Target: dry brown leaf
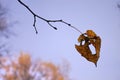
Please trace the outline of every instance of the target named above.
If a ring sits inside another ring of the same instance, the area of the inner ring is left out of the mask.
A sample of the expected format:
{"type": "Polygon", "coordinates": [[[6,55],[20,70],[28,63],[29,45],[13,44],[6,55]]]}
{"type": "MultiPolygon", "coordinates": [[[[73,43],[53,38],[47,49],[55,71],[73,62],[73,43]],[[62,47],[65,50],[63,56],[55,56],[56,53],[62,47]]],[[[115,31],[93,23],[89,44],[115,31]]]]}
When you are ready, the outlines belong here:
{"type": "Polygon", "coordinates": [[[98,36],[97,36],[95,32],[91,30],[87,30],[86,33],[80,35],[78,39],[78,43],[79,41],[80,45],[75,45],[76,50],[85,58],[89,61],[92,62],[97,66],[97,62],[99,58],[101,45],[101,38],[98,36]],[[96,53],[94,55],[92,52],[89,45],[92,45],[95,49],[96,53]],[[83,42],[84,40],[84,44],[82,44],[83,42]]]}

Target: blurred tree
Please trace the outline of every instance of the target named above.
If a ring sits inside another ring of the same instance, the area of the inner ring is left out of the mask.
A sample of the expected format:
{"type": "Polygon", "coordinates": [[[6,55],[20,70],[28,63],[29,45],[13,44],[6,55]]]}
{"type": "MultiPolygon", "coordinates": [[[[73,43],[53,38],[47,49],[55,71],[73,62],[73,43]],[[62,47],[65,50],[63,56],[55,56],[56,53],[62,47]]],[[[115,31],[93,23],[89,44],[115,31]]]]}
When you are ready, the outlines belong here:
{"type": "Polygon", "coordinates": [[[117,6],[120,10],[120,3],[118,3],[117,6]]]}
{"type": "MultiPolygon", "coordinates": [[[[30,55],[25,53],[21,53],[18,57],[15,56],[11,58],[9,57],[3,57],[0,59],[1,63],[0,74],[0,79],[5,80],[70,80],[69,76],[68,78],[68,73],[66,73],[67,70],[69,66],[57,66],[54,64],[50,62],[38,61],[32,61],[32,60],[30,55]]],[[[64,64],[66,64],[65,62],[64,64]]]]}
{"type": "Polygon", "coordinates": [[[0,2],[0,55],[2,55],[1,52],[4,53],[2,52],[7,52],[8,50],[6,42],[10,36],[10,34],[12,34],[10,30],[10,25],[8,25],[8,21],[6,17],[7,9],[3,7],[2,2],[0,2]]]}

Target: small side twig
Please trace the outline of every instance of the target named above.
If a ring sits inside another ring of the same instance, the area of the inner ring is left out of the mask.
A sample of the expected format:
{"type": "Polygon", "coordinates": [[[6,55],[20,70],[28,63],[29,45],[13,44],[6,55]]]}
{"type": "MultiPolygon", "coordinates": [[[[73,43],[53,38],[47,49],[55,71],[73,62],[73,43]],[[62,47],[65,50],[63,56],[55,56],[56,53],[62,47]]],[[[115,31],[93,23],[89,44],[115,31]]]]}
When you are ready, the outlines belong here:
{"type": "Polygon", "coordinates": [[[33,26],[37,35],[38,32],[36,26],[36,18],[42,19],[43,21],[47,22],[49,26],[50,26],[54,29],[56,30],[58,29],[51,24],[53,22],[60,22],[65,24],[74,29],[82,34],[82,32],[77,28],[66,22],[62,20],[48,20],[36,14],[24,3],[20,0],[17,1],[21,4],[30,11],[30,12],[34,17],[34,19],[33,26]]]}

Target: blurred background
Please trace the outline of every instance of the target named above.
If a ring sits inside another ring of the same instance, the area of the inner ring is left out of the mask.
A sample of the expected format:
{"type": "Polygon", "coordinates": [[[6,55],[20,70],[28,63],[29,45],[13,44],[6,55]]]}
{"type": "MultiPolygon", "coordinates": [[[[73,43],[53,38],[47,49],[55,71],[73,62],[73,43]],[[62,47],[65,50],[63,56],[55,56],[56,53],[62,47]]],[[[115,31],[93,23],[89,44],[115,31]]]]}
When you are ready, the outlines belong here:
{"type": "MultiPolygon", "coordinates": [[[[7,28],[3,33],[2,29],[0,33],[1,39],[1,53],[9,53],[9,55],[16,55],[22,51],[29,53],[35,59],[40,59],[53,62],[56,64],[66,61],[70,64],[70,69],[69,76],[75,80],[119,80],[120,78],[120,60],[119,55],[120,57],[119,43],[120,39],[119,35],[120,25],[120,0],[98,0],[100,1],[92,0],[56,0],[29,0],[31,1],[26,0],[22,1],[27,5],[37,14],[42,17],[46,19],[56,20],[57,19],[61,19],[71,24],[77,28],[82,32],[86,32],[86,30],[91,29],[96,32],[97,35],[101,37],[102,41],[101,48],[100,57],[98,61],[98,65],[96,69],[93,63],[89,62],[78,53],[75,48],[75,44],[78,44],[77,38],[79,37],[80,33],[78,32],[66,25],[61,23],[52,23],[54,26],[58,28],[58,30],[55,30],[49,26],[46,22],[42,20],[37,18],[36,27],[38,31],[38,34],[36,34],[34,29],[32,25],[33,25],[33,15],[23,6],[16,0],[0,0],[1,5],[5,8],[1,10],[5,13],[4,17],[0,17],[4,22],[4,18],[7,22],[3,25],[9,27],[9,29],[7,28]],[[5,45],[4,49],[2,49],[4,45],[5,45]]],[[[1,54],[4,55],[6,54],[1,54]]]]}

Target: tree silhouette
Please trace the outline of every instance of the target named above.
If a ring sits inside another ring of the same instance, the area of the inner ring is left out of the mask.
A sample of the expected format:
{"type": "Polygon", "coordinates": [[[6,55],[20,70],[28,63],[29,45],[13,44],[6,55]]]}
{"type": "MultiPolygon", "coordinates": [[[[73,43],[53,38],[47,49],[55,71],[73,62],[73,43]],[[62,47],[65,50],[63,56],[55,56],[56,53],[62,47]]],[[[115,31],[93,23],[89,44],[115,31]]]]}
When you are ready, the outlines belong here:
{"type": "Polygon", "coordinates": [[[7,10],[8,10],[5,5],[4,7],[2,4],[2,2],[0,2],[0,54],[1,56],[3,52],[8,53],[9,50],[7,41],[9,40],[11,36],[15,35],[14,31],[12,31],[13,27],[13,23],[9,22],[11,21],[8,22],[7,13],[8,15],[7,10]]]}
{"type": "Polygon", "coordinates": [[[117,6],[120,10],[120,3],[118,3],[117,6]]]}
{"type": "Polygon", "coordinates": [[[10,34],[10,29],[8,25],[6,17],[5,18],[7,11],[6,13],[6,8],[3,7],[1,3],[0,4],[0,55],[2,55],[1,52],[9,50],[8,49],[4,47],[6,47],[5,40],[9,38],[10,34]]]}

